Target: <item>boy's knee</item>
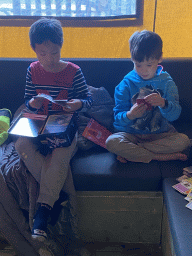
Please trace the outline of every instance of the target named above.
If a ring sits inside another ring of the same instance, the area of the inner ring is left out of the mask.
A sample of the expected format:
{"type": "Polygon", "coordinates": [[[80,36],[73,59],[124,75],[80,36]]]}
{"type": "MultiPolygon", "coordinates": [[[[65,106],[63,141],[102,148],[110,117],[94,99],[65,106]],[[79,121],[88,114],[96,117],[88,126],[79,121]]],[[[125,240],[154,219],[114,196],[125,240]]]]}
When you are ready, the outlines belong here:
{"type": "Polygon", "coordinates": [[[25,148],[26,145],[29,144],[29,138],[25,137],[19,137],[16,142],[15,144],[15,148],[18,153],[19,153],[24,150],[22,149],[25,148]]]}
{"type": "Polygon", "coordinates": [[[62,158],[67,152],[66,153],[66,148],[61,148],[63,147],[59,148],[55,148],[52,153],[52,156],[59,158],[62,158]]]}
{"type": "Polygon", "coordinates": [[[188,136],[184,134],[181,134],[181,144],[183,144],[184,149],[190,146],[190,140],[188,136]]]}
{"type": "Polygon", "coordinates": [[[22,143],[21,142],[21,138],[18,138],[15,144],[15,148],[17,152],[20,152],[21,147],[22,143]]]}
{"type": "Polygon", "coordinates": [[[110,135],[107,139],[105,143],[106,145],[107,150],[112,151],[113,151],[113,149],[117,146],[119,139],[119,137],[113,134],[114,135],[110,135]]]}
{"type": "Polygon", "coordinates": [[[178,134],[180,135],[178,135],[174,138],[172,139],[174,139],[171,144],[173,148],[174,149],[176,150],[174,151],[181,152],[189,148],[190,146],[190,141],[189,137],[185,134],[181,133],[178,134]]]}

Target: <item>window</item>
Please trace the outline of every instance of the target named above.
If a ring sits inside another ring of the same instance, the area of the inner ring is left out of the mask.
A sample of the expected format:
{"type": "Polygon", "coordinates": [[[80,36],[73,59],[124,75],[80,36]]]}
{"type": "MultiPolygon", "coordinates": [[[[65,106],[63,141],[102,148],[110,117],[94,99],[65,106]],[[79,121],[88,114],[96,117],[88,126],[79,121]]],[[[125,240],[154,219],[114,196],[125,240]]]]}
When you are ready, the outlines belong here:
{"type": "Polygon", "coordinates": [[[114,22],[118,22],[118,26],[125,26],[128,20],[131,26],[136,22],[137,25],[142,22],[142,18],[143,0],[0,0],[0,25],[3,23],[15,25],[19,23],[17,22],[25,19],[26,20],[33,20],[43,16],[48,17],[57,17],[66,26],[74,25],[79,26],[114,26],[114,22]]]}

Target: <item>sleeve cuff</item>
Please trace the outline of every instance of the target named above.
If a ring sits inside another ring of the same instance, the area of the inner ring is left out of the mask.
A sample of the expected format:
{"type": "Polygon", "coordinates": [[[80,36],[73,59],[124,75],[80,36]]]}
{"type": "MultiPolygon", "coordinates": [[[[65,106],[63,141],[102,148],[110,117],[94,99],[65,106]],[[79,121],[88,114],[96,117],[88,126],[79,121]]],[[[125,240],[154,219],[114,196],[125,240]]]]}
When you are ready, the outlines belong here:
{"type": "Polygon", "coordinates": [[[168,101],[169,100],[165,99],[165,106],[161,109],[165,109],[168,108],[168,101]]]}
{"type": "Polygon", "coordinates": [[[36,108],[32,108],[29,104],[29,101],[26,101],[25,104],[28,109],[32,111],[37,111],[37,109],[36,108]]]}

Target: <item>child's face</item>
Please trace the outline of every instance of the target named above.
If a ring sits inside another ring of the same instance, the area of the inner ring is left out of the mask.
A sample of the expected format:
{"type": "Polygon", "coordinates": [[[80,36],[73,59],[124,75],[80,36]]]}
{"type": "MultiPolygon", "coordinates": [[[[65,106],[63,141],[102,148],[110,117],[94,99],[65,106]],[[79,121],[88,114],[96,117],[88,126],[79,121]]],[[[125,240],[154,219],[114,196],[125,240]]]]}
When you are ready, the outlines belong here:
{"type": "Polygon", "coordinates": [[[151,58],[148,60],[145,59],[145,60],[141,62],[135,61],[133,60],[134,65],[134,69],[135,69],[139,76],[145,80],[148,80],[154,77],[155,76],[158,64],[162,61],[162,58],[159,59],[159,60],[152,58],[151,58]]]}
{"type": "Polygon", "coordinates": [[[40,63],[45,69],[46,70],[52,72],[57,71],[58,65],[60,60],[61,48],[59,45],[55,44],[50,41],[48,41],[41,44],[36,44],[36,46],[34,50],[40,63]]]}

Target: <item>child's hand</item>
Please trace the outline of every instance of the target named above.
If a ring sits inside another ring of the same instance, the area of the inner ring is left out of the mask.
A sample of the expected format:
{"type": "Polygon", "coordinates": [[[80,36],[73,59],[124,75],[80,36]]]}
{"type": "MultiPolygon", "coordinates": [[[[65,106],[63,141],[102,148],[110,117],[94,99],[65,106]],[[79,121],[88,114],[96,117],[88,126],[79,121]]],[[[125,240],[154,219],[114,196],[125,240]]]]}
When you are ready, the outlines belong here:
{"type": "Polygon", "coordinates": [[[143,116],[147,109],[147,105],[143,103],[139,104],[135,103],[130,110],[130,111],[127,112],[127,117],[131,120],[135,120],[133,119],[139,118],[143,116]]]}
{"type": "Polygon", "coordinates": [[[158,93],[153,93],[149,95],[144,98],[146,102],[150,104],[152,106],[158,106],[162,108],[165,106],[165,99],[161,97],[158,93]]]}
{"type": "Polygon", "coordinates": [[[65,105],[64,107],[63,105],[63,110],[67,112],[73,112],[81,108],[82,107],[82,103],[81,100],[77,99],[72,99],[68,101],[67,101],[65,105]]]}
{"type": "Polygon", "coordinates": [[[33,98],[29,101],[29,105],[33,108],[38,109],[40,109],[44,100],[44,98],[38,97],[37,98],[33,98]]]}

